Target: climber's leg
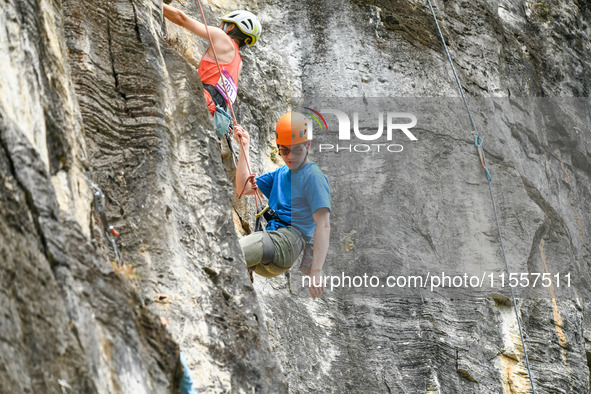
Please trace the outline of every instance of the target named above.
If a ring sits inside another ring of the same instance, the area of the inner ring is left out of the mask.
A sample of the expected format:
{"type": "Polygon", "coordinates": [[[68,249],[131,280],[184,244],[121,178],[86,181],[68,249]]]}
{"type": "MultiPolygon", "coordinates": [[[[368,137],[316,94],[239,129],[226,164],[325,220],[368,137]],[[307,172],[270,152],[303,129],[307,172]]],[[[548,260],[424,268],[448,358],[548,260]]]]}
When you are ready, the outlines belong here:
{"type": "Polygon", "coordinates": [[[247,267],[254,268],[256,273],[262,276],[269,277],[273,277],[281,274],[287,271],[297,259],[301,253],[304,244],[296,231],[289,228],[282,227],[274,231],[267,231],[273,242],[275,251],[274,257],[272,262],[268,264],[262,264],[263,250],[263,232],[256,232],[240,239],[240,244],[244,253],[247,267]]]}

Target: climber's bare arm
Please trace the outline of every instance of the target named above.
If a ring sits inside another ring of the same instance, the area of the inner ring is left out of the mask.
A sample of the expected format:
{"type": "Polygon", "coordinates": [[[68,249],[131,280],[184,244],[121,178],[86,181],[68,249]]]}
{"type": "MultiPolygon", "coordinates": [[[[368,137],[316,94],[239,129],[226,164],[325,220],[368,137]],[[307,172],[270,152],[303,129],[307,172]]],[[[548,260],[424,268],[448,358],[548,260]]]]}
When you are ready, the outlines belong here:
{"type": "MultiPolygon", "coordinates": [[[[169,21],[185,28],[202,38],[209,39],[205,25],[202,23],[189,17],[183,12],[173,7],[163,4],[163,14],[169,21]]],[[[212,26],[208,26],[215,48],[216,54],[221,58],[227,57],[228,55],[232,56],[234,52],[234,48],[232,43],[232,39],[220,28],[212,26]]]]}
{"type": "Polygon", "coordinates": [[[249,156],[249,147],[250,139],[248,133],[240,125],[236,125],[234,129],[234,137],[237,142],[243,141],[240,152],[239,159],[236,169],[236,181],[237,193],[240,195],[251,195],[255,194],[255,190],[252,187],[251,183],[247,181],[249,174],[247,163],[246,161],[249,156]]]}
{"type": "Polygon", "coordinates": [[[322,279],[322,269],[328,250],[330,234],[330,212],[328,208],[320,208],[313,213],[313,218],[316,225],[314,232],[314,250],[312,266],[310,272],[311,284],[309,288],[310,293],[313,299],[318,298],[323,293],[325,284],[321,283],[322,279]]]}

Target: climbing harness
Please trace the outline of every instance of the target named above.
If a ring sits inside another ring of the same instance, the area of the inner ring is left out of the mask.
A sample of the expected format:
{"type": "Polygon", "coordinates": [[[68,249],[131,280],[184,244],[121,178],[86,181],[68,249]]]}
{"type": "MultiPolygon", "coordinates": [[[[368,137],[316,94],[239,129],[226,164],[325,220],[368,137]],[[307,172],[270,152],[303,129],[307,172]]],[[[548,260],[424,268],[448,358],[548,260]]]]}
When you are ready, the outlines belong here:
{"type": "MultiPolygon", "coordinates": [[[[204,91],[209,94],[209,98],[211,98],[211,103],[207,105],[213,107],[213,114],[214,126],[216,133],[219,138],[225,137],[235,167],[237,166],[238,160],[238,156],[234,149],[231,141],[233,134],[232,117],[228,114],[220,101],[225,99],[213,85],[204,84],[204,91]]],[[[212,112],[211,107],[209,112],[212,112]]],[[[206,94],[206,100],[208,98],[206,94]]]]}
{"type": "Polygon", "coordinates": [[[206,95],[206,101],[211,98],[211,102],[207,103],[210,111],[215,118],[217,112],[224,116],[230,123],[222,127],[218,128],[216,124],[216,132],[218,135],[218,137],[222,137],[227,130],[231,125],[232,121],[232,117],[226,111],[227,107],[226,102],[223,95],[217,89],[217,87],[209,84],[203,84],[203,87],[206,93],[209,93],[209,96],[206,95]],[[212,113],[212,109],[209,107],[213,105],[215,107],[212,113]]]}
{"type": "Polygon", "coordinates": [[[305,236],[302,230],[295,226],[282,220],[274,209],[273,209],[267,205],[256,214],[255,232],[262,232],[262,239],[263,255],[261,263],[266,264],[273,262],[274,252],[274,245],[266,229],[266,224],[263,224],[263,220],[266,222],[274,221],[291,230],[296,232],[302,244],[302,250],[301,255],[303,255],[299,268],[304,274],[308,275],[311,267],[313,252],[313,246],[312,241],[305,236]]]}
{"type": "MultiPolygon", "coordinates": [[[[506,274],[509,275],[509,269],[506,255],[500,226],[497,213],[496,205],[492,188],[492,178],[487,166],[483,146],[483,139],[478,135],[475,123],[454,65],[438,22],[431,0],[427,0],[436,25],[440,37],[444,47],[460,93],[469,116],[475,138],[474,143],[479,155],[480,161],[487,179],[498,234],[503,257],[506,274]]],[[[524,352],[525,362],[533,394],[536,393],[526,345],[523,333],[522,325],[513,288],[510,285],[512,301],[516,318],[518,325],[520,337],[524,352]]]]}
{"type": "Polygon", "coordinates": [[[122,255],[118,246],[118,242],[120,235],[118,231],[112,226],[108,222],[105,211],[105,196],[99,186],[93,183],[92,186],[94,199],[93,204],[95,210],[102,224],[104,234],[114,252],[115,257],[115,261],[118,267],[123,266],[123,260],[122,255]]]}
{"type": "Polygon", "coordinates": [[[271,238],[266,229],[266,224],[263,224],[263,220],[267,222],[274,220],[282,224],[286,227],[290,225],[280,219],[278,213],[267,205],[262,209],[255,215],[256,219],[255,224],[255,232],[262,232],[262,242],[263,254],[261,262],[263,264],[268,264],[272,262],[275,254],[274,245],[271,238]]]}

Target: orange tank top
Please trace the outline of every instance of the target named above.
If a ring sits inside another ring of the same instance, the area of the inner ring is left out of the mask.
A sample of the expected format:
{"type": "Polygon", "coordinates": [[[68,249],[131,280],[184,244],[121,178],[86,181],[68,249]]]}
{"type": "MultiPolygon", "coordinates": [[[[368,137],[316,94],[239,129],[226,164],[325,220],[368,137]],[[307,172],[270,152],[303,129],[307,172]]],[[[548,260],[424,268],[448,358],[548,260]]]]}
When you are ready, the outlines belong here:
{"type": "MultiPolygon", "coordinates": [[[[220,77],[215,60],[206,54],[204,54],[199,64],[198,71],[200,77],[203,84],[215,85],[219,82],[220,77]]],[[[242,60],[239,51],[238,45],[233,39],[232,41],[235,49],[234,53],[234,57],[232,61],[228,63],[220,63],[221,69],[229,72],[237,87],[238,81],[239,71],[242,60]]]]}

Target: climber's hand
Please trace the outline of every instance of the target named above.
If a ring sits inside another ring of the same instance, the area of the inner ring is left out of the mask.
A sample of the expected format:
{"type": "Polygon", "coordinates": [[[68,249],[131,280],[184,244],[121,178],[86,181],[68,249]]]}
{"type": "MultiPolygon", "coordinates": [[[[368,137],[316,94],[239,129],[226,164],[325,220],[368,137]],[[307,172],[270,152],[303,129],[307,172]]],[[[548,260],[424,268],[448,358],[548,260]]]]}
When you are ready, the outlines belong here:
{"type": "Polygon", "coordinates": [[[240,125],[236,124],[234,127],[234,138],[239,144],[242,140],[242,142],[245,146],[249,146],[250,139],[247,131],[240,126],[240,125]]]}
{"type": "Polygon", "coordinates": [[[312,270],[310,273],[310,280],[309,290],[311,295],[314,300],[319,297],[323,292],[325,288],[325,284],[322,277],[322,270],[312,270]]]}

